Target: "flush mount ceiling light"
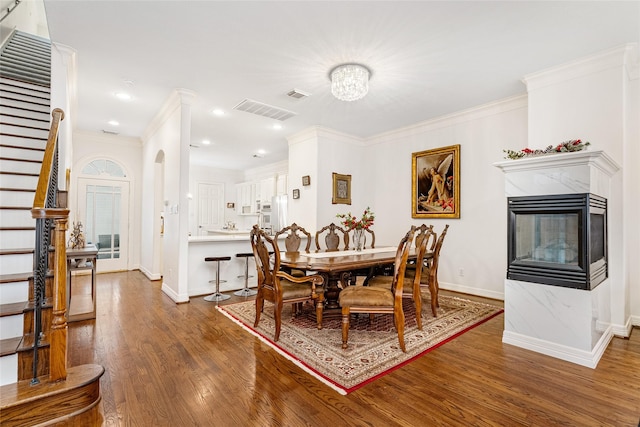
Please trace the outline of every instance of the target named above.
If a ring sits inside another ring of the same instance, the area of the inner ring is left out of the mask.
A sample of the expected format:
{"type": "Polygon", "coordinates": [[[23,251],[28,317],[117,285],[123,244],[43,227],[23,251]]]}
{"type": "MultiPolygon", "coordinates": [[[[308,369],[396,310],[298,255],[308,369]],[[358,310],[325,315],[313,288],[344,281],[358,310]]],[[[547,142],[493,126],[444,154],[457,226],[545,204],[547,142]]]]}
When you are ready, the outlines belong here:
{"type": "Polygon", "coordinates": [[[332,93],[337,99],[345,101],[354,101],[363,98],[368,92],[368,85],[370,74],[369,69],[359,64],[345,64],[335,67],[330,73],[332,83],[331,88],[332,93]]]}

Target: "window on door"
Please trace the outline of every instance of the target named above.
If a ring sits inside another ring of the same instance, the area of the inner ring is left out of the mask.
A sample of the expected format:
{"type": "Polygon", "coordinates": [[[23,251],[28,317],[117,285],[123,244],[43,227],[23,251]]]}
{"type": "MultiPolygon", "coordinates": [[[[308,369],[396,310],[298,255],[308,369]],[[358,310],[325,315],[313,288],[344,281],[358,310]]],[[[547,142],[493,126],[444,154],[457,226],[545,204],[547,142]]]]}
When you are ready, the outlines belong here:
{"type": "Polygon", "coordinates": [[[129,185],[129,181],[123,169],[115,162],[105,159],[99,159],[87,164],[82,170],[82,175],[79,179],[78,206],[79,219],[84,225],[86,241],[95,245],[98,249],[98,259],[97,266],[98,272],[127,270],[127,244],[129,185]]]}

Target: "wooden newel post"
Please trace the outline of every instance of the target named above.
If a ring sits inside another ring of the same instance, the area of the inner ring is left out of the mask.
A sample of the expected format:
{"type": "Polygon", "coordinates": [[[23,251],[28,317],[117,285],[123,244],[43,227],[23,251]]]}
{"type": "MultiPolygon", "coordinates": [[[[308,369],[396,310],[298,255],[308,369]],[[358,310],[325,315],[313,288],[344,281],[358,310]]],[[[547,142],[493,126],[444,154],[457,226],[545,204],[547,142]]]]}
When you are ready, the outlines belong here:
{"type": "Polygon", "coordinates": [[[66,287],[67,275],[67,265],[65,241],[68,219],[64,218],[55,219],[54,238],[55,252],[54,271],[53,314],[50,336],[50,380],[53,381],[65,380],[67,376],[66,364],[67,358],[67,339],[68,327],[66,317],[67,285],[66,287]]]}

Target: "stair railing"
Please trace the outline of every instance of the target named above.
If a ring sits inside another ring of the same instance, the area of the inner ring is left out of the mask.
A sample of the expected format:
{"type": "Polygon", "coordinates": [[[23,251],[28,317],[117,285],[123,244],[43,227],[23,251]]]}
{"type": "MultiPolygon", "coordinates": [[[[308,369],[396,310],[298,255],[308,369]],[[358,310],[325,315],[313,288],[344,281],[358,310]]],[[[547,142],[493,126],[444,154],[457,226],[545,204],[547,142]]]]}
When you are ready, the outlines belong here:
{"type": "Polygon", "coordinates": [[[32,218],[36,219],[36,241],[34,253],[34,351],[32,384],[38,384],[38,349],[42,341],[47,338],[49,342],[49,381],[65,380],[67,375],[66,369],[67,357],[66,284],[67,272],[65,234],[67,227],[69,211],[66,207],[59,207],[57,202],[58,184],[58,149],[57,145],[59,124],[64,118],[64,112],[57,108],[52,111],[52,120],[32,209],[32,218]],[[44,336],[42,328],[42,307],[46,304],[45,291],[46,276],[49,269],[49,247],[53,242],[53,310],[49,337],[44,336]]]}

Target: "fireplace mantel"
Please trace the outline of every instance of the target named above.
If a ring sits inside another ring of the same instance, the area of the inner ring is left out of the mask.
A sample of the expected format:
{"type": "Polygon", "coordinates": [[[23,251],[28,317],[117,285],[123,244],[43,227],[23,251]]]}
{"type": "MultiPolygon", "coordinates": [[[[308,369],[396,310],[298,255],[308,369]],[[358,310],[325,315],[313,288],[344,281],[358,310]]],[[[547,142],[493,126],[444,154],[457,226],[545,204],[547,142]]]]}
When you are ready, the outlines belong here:
{"type": "Polygon", "coordinates": [[[497,162],[492,164],[505,172],[505,193],[507,197],[539,195],[591,193],[608,198],[610,178],[619,170],[619,166],[603,151],[595,151],[585,150],[579,152],[550,154],[497,162]]]}

